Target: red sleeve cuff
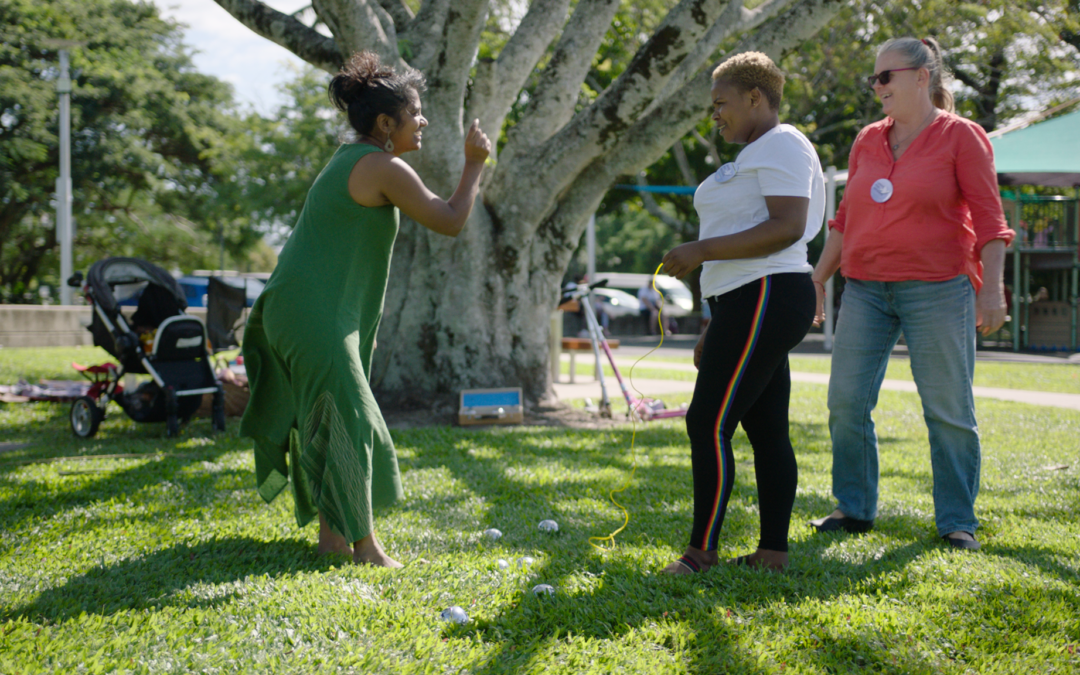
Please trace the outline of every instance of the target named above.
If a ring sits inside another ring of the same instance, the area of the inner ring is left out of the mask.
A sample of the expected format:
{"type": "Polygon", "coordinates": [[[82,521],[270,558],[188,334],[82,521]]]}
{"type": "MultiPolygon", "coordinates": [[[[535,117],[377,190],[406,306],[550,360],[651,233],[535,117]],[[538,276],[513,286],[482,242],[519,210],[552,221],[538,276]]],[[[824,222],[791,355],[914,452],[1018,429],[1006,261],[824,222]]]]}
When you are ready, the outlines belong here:
{"type": "Polygon", "coordinates": [[[978,233],[976,243],[976,250],[981,252],[984,246],[991,241],[999,239],[1003,240],[1006,246],[1011,245],[1015,237],[1015,231],[1008,228],[996,232],[978,233]]]}

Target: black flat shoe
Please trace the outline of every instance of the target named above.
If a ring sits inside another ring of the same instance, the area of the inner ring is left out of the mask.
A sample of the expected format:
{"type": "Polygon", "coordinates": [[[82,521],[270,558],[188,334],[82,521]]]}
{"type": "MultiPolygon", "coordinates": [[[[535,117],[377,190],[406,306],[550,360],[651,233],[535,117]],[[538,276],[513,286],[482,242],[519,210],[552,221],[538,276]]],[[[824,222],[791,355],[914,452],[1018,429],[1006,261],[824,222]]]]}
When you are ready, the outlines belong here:
{"type": "Polygon", "coordinates": [[[864,533],[870,531],[873,527],[873,521],[856,519],[848,517],[837,517],[830,516],[816,520],[810,521],[810,525],[818,532],[824,532],[843,531],[855,534],[864,533]]]}
{"type": "Polygon", "coordinates": [[[981,548],[981,544],[976,540],[972,539],[972,540],[953,538],[947,535],[942,538],[948,543],[951,548],[962,550],[978,550],[981,548]]]}

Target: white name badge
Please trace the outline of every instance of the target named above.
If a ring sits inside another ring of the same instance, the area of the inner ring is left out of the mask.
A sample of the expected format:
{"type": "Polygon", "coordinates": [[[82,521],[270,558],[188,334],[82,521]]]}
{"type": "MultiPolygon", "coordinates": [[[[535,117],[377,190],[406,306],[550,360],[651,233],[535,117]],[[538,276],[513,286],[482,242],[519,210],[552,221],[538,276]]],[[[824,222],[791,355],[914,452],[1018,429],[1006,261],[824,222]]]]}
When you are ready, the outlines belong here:
{"type": "Polygon", "coordinates": [[[871,188],[871,196],[874,201],[878,203],[883,203],[888,201],[892,197],[894,188],[892,182],[885,178],[881,178],[874,182],[871,188]]]}
{"type": "Polygon", "coordinates": [[[720,183],[724,183],[728,181],[736,175],[738,171],[738,166],[733,162],[722,165],[714,174],[714,179],[720,183]]]}

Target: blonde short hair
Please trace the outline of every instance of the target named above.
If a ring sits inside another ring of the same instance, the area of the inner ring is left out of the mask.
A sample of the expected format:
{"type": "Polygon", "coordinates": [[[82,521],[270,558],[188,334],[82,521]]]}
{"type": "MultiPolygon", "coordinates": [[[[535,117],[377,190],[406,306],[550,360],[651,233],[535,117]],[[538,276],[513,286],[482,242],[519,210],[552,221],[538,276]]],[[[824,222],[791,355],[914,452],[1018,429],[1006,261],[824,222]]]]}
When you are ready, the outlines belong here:
{"type": "Polygon", "coordinates": [[[784,74],[766,54],[759,52],[744,52],[733,56],[722,62],[712,73],[712,80],[724,79],[733,82],[741,91],[748,92],[757,87],[765,96],[772,110],[778,110],[782,98],[785,79],[784,74]]]}

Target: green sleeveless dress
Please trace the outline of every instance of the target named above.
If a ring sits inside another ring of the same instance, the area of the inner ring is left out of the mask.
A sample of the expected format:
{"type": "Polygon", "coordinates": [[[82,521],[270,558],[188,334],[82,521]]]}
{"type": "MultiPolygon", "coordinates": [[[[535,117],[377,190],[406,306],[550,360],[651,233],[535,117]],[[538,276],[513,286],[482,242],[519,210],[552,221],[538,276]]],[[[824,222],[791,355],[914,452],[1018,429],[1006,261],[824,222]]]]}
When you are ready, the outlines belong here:
{"type": "Polygon", "coordinates": [[[241,435],[254,438],[257,488],[264,501],[270,502],[288,485],[292,485],[297,523],[302,527],[322,512],[332,528],[353,543],[373,532],[372,507],[389,505],[404,498],[393,443],[369,385],[374,344],[382,312],[393,244],[398,230],[398,210],[391,205],[372,208],[359,205],[348,194],[348,177],[359,158],[381,149],[364,144],[344,144],[338,150],[311,187],[297,225],[280,254],[278,264],[250,314],[243,339],[243,353],[252,393],[241,424],[241,435]]]}

